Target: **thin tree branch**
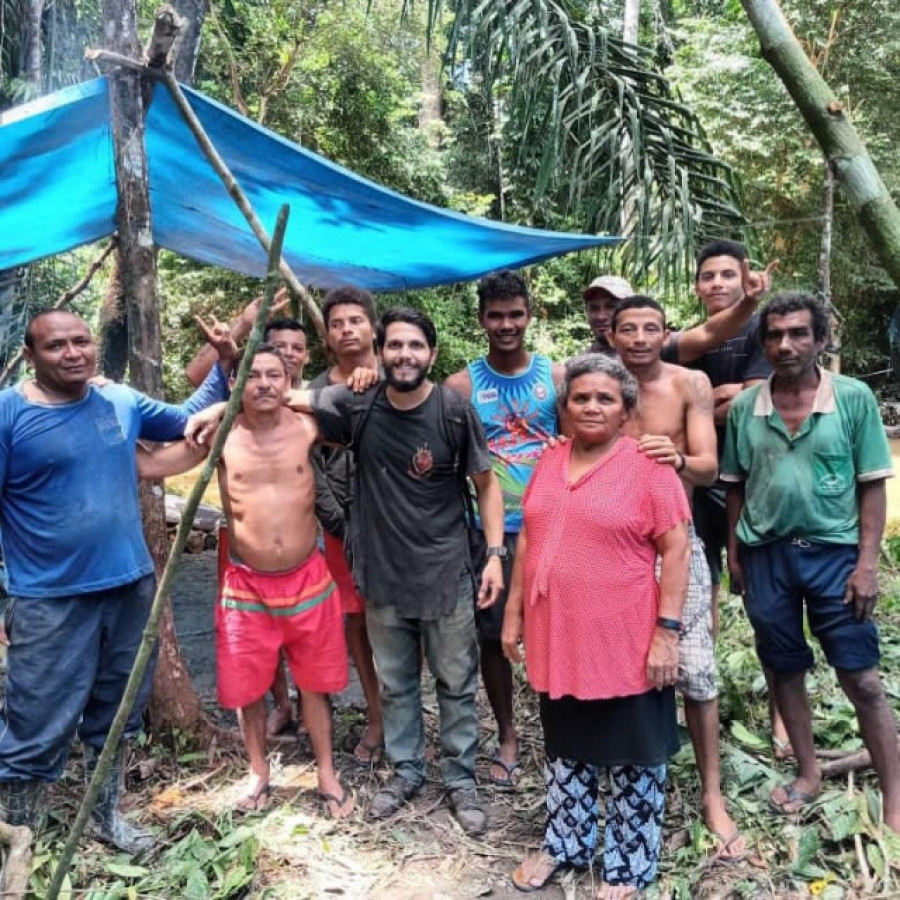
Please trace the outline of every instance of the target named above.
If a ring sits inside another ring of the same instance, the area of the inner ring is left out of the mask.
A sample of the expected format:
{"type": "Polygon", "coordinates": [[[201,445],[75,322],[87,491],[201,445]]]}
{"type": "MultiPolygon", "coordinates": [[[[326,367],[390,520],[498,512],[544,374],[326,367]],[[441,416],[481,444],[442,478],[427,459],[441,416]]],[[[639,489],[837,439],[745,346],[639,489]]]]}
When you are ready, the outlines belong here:
{"type": "MultiPolygon", "coordinates": [[[[87,288],[93,277],[116,247],[118,242],[114,235],[101,254],[89,266],[84,276],[56,300],[51,309],[61,309],[87,288]]],[[[24,357],[24,352],[21,348],[16,355],[7,365],[0,374],[0,388],[4,387],[24,357]]]]}

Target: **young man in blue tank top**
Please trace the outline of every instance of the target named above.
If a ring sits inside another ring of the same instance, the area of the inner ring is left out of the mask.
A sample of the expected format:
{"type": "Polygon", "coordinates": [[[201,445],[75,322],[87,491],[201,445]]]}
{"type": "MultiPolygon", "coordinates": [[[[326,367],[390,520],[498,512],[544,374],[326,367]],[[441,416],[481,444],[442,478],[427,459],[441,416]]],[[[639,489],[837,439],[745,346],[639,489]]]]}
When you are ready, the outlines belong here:
{"type": "MultiPolygon", "coordinates": [[[[519,274],[506,270],[487,276],[478,283],[479,321],[488,339],[488,354],[447,379],[445,383],[472,403],[484,427],[493,466],[503,493],[505,542],[504,585],[509,585],[515,544],[522,521],[521,499],[546,440],[558,433],[555,383],[561,380],[564,367],[555,365],[545,356],[528,352],[523,344],[531,316],[531,302],[527,286],[519,274]]],[[[518,743],[513,714],[513,684],[510,664],[501,651],[500,634],[506,600],[505,589],[493,607],[475,612],[479,636],[482,679],[498,726],[499,745],[491,764],[489,780],[499,787],[513,788],[517,780],[518,743]]],[[[476,568],[482,563],[486,545],[480,530],[473,538],[473,555],[476,568]]]]}

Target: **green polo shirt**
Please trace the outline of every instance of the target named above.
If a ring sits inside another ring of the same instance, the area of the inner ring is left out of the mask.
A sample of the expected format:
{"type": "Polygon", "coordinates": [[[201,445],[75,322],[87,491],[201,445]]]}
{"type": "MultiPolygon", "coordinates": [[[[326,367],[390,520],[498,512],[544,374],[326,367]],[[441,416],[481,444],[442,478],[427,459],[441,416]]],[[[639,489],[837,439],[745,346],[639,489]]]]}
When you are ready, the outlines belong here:
{"type": "Polygon", "coordinates": [[[745,504],[737,528],[737,538],[743,545],[756,546],[784,538],[801,537],[809,541],[836,544],[855,544],[859,543],[857,483],[885,479],[893,475],[890,451],[874,395],[863,382],[819,369],[820,382],[811,412],[792,437],[771,400],[771,379],[741,392],[734,400],[729,414],[720,477],[724,482],[745,482],[745,504]]]}

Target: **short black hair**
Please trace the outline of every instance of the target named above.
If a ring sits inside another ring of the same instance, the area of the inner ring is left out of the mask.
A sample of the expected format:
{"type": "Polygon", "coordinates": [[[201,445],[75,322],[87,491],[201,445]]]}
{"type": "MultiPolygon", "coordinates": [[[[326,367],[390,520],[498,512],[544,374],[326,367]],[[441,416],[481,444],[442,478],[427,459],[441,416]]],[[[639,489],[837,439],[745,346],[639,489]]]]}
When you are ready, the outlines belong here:
{"type": "Polygon", "coordinates": [[[634,295],[617,302],[613,314],[610,327],[613,332],[616,330],[617,322],[619,315],[623,312],[630,309],[651,309],[659,312],[662,318],[663,328],[667,328],[665,311],[659,302],[649,296],[643,295],[634,295]]]}
{"type": "Polygon", "coordinates": [[[523,297],[527,309],[531,312],[531,299],[526,282],[520,274],[507,269],[486,275],[477,283],[478,309],[479,316],[483,315],[487,302],[495,300],[509,300],[519,297],[523,297]]]}
{"type": "Polygon", "coordinates": [[[359,306],[374,327],[376,323],[376,309],[373,295],[368,291],[347,285],[334,288],[327,293],[322,304],[322,315],[326,328],[328,327],[330,311],[337,305],[350,304],[359,306]]]}
{"type": "MultiPolygon", "coordinates": [[[[272,344],[263,341],[259,343],[253,351],[252,360],[255,360],[260,355],[273,355],[279,359],[286,374],[287,374],[287,363],[279,350],[272,344]]],[[[246,346],[238,352],[235,358],[231,376],[235,378],[246,353],[246,346]]]]}
{"type": "Polygon", "coordinates": [[[269,321],[265,327],[263,340],[267,341],[271,332],[284,330],[301,332],[308,337],[307,331],[304,325],[294,318],[283,317],[279,317],[269,321]]]}
{"type": "Polygon", "coordinates": [[[740,242],[724,239],[718,239],[707,244],[698,252],[696,264],[695,282],[699,281],[702,266],[705,261],[713,257],[726,256],[734,258],[738,263],[749,259],[749,254],[745,246],[740,242]]]}
{"type": "Polygon", "coordinates": [[[68,315],[80,320],[84,321],[78,314],[71,310],[58,308],[50,308],[39,311],[32,316],[28,322],[24,334],[24,345],[30,350],[34,350],[34,325],[41,319],[51,315],[58,314],[68,315]]]}
{"type": "Polygon", "coordinates": [[[435,327],[431,319],[421,311],[408,307],[398,307],[387,310],[377,323],[375,341],[376,347],[380,350],[384,348],[387,327],[391,324],[400,322],[413,325],[419,328],[423,333],[430,349],[434,349],[437,345],[437,335],[435,327]]]}
{"type": "Polygon", "coordinates": [[[817,343],[828,339],[830,332],[830,327],[828,311],[824,303],[811,294],[800,291],[787,291],[776,294],[766,306],[761,309],[759,314],[758,335],[760,342],[764,343],[766,339],[768,326],[768,319],[770,315],[782,316],[792,313],[806,310],[810,312],[814,339],[817,343]]]}

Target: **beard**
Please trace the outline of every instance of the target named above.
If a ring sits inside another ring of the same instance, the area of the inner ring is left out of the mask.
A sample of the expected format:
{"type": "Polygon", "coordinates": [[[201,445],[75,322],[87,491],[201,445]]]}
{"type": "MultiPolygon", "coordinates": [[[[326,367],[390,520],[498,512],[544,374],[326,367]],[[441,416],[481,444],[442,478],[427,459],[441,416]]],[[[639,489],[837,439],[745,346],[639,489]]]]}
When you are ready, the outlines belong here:
{"type": "Polygon", "coordinates": [[[411,379],[398,379],[394,374],[399,365],[388,366],[384,364],[384,373],[385,379],[390,387],[399,392],[410,392],[414,391],[421,386],[428,376],[428,369],[423,367],[418,370],[416,376],[411,379]]]}

